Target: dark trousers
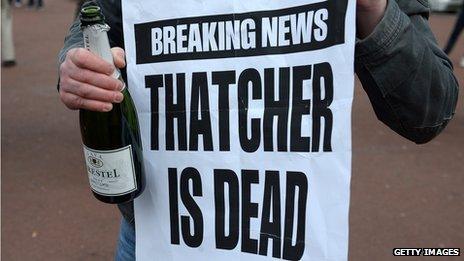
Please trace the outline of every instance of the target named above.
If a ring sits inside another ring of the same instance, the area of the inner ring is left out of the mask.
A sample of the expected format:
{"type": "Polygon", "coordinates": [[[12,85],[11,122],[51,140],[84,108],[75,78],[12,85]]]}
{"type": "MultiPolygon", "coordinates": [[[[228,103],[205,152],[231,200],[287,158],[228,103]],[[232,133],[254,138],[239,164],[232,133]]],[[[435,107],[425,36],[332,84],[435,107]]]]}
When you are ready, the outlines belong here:
{"type": "Polygon", "coordinates": [[[444,50],[446,54],[449,54],[452,50],[461,33],[464,28],[464,4],[458,16],[458,17],[457,21],[455,25],[452,33],[446,46],[444,50]]]}
{"type": "Polygon", "coordinates": [[[43,6],[43,0],[29,0],[28,5],[28,6],[32,7],[33,6],[37,3],[38,8],[39,7],[43,6]]]}

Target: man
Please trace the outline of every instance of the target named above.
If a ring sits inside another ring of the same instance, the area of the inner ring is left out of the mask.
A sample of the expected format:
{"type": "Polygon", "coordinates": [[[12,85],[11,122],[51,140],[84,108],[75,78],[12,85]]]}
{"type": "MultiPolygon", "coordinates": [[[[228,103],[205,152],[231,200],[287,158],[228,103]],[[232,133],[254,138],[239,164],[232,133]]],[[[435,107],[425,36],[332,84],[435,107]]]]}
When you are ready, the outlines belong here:
{"type": "MultiPolygon", "coordinates": [[[[458,95],[458,84],[453,75],[451,62],[437,45],[427,22],[429,11],[425,1],[407,0],[357,0],[357,28],[359,41],[356,45],[355,69],[379,119],[395,131],[406,138],[419,144],[428,142],[442,131],[454,114],[458,95]]],[[[120,91],[122,84],[109,76],[114,70],[113,66],[96,57],[82,48],[82,35],[77,20],[72,26],[65,42],[65,46],[60,54],[60,84],[59,89],[62,102],[70,109],[85,109],[105,112],[112,109],[112,103],[121,101],[122,97],[120,91]]],[[[100,1],[101,7],[112,30],[109,33],[115,64],[119,69],[125,66],[123,48],[123,39],[120,1],[100,1]]],[[[133,225],[133,204],[119,206],[124,217],[122,224],[117,256],[116,260],[134,260],[135,236],[133,225]]]]}

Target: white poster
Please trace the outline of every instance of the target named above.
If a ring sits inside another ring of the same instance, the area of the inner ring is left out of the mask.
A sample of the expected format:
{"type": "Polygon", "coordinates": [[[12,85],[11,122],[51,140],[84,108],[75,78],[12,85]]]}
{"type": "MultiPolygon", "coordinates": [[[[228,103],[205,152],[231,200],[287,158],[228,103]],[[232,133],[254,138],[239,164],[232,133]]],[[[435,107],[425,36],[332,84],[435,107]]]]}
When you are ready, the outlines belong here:
{"type": "Polygon", "coordinates": [[[135,202],[136,238],[136,260],[269,260],[273,259],[296,260],[346,260],[348,249],[348,217],[351,168],[351,110],[354,84],[355,0],[320,1],[316,0],[179,0],[173,1],[123,0],[124,37],[127,56],[128,86],[137,107],[142,135],[147,183],[146,191],[135,202]]]}

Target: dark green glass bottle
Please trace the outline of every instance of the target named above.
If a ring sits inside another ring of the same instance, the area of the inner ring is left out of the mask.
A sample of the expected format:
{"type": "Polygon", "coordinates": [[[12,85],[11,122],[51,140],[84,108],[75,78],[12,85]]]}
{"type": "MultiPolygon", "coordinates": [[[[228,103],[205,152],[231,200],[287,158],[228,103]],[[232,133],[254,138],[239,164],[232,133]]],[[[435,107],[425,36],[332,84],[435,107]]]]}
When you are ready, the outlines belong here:
{"type": "MultiPolygon", "coordinates": [[[[135,106],[126,86],[123,91],[124,99],[120,104],[113,104],[113,109],[109,112],[97,112],[85,110],[80,110],[80,126],[87,170],[91,188],[95,197],[103,202],[117,204],[131,201],[143,192],[145,185],[145,180],[142,150],[138,119],[135,106]]],[[[84,37],[85,48],[109,62],[113,63],[107,32],[110,28],[106,23],[98,5],[89,1],[81,10],[81,24],[84,37]]],[[[123,81],[120,71],[116,70],[113,76],[123,81]]]]}

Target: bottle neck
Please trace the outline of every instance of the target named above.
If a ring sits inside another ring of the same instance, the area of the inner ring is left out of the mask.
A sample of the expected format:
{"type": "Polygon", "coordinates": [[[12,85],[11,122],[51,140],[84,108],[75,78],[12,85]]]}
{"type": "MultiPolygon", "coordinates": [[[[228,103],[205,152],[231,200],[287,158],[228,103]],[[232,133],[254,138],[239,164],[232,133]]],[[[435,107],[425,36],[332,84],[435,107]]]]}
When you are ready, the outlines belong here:
{"type": "Polygon", "coordinates": [[[101,57],[106,61],[113,63],[113,62],[107,33],[110,27],[105,24],[94,24],[87,26],[83,27],[83,31],[84,43],[85,48],[91,52],[101,57]]]}
{"type": "MultiPolygon", "coordinates": [[[[105,24],[101,24],[97,23],[99,24],[94,24],[82,27],[84,40],[84,47],[91,52],[99,56],[110,64],[114,64],[113,57],[111,51],[111,49],[107,32],[109,31],[110,27],[105,24]]],[[[116,69],[113,75],[114,78],[119,78],[121,74],[120,75],[120,70],[116,69]]]]}

